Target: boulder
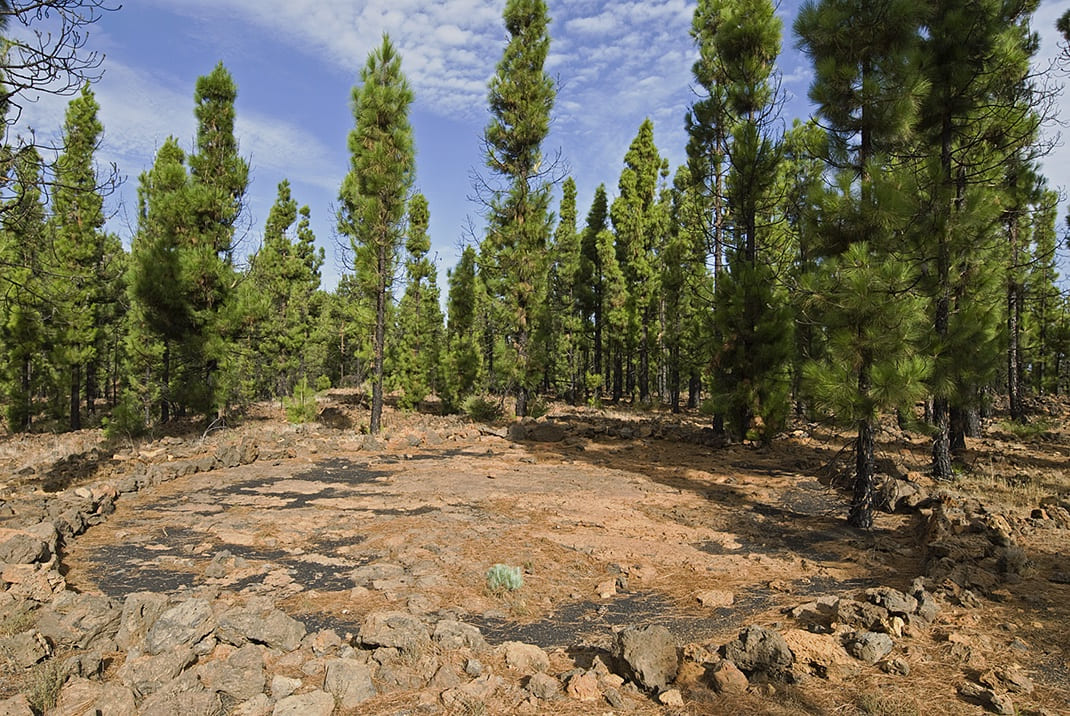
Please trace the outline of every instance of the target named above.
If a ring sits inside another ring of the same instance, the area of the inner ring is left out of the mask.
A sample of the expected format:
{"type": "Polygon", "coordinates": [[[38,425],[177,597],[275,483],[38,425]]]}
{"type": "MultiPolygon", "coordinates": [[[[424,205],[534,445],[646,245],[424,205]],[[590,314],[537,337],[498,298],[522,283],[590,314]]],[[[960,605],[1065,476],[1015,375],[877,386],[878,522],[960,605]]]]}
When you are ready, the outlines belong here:
{"type": "Polygon", "coordinates": [[[5,700],[0,700],[0,716],[35,716],[35,713],[31,707],[28,700],[25,695],[19,694],[5,700]]]}
{"type": "Polygon", "coordinates": [[[300,688],[303,684],[301,679],[275,675],[272,679],[270,686],[271,696],[277,701],[281,700],[291,695],[300,688]]]}
{"type": "Polygon", "coordinates": [[[432,638],[437,643],[443,648],[449,650],[454,650],[466,647],[475,650],[481,650],[487,647],[486,641],[477,627],[461,622],[453,620],[441,620],[436,624],[432,638]]]}
{"type": "Polygon", "coordinates": [[[117,645],[121,648],[128,649],[140,644],[145,638],[149,630],[166,607],[168,600],[166,595],[149,592],[137,592],[128,595],[123,605],[119,628],[115,638],[117,645]]]}
{"type": "Polygon", "coordinates": [[[758,626],[752,625],[741,631],[737,639],[724,646],[724,656],[747,675],[762,674],[776,680],[784,679],[794,663],[794,656],[784,637],[775,631],[758,626]]]}
{"type": "Polygon", "coordinates": [[[176,647],[163,654],[136,658],[128,657],[117,673],[122,683],[132,689],[136,696],[144,697],[158,690],[161,686],[175,679],[188,667],[194,663],[197,657],[189,647],[176,647]]]}
{"type": "Polygon", "coordinates": [[[48,545],[44,540],[25,531],[0,528],[0,562],[10,564],[29,564],[48,561],[51,557],[52,553],[48,545]]]}
{"type": "Polygon", "coordinates": [[[206,599],[194,598],[180,603],[162,612],[147,633],[145,641],[145,651],[150,654],[160,654],[184,646],[191,646],[210,634],[215,627],[215,621],[211,606],[206,599]]]}
{"type": "MultiPolygon", "coordinates": [[[[102,716],[124,716],[137,712],[134,694],[129,688],[117,683],[105,683],[76,677],[68,680],[61,691],[56,707],[49,713],[55,716],[82,716],[86,714],[98,714],[102,716]]],[[[0,709],[0,715],[4,710],[0,709]]]]}
{"type": "Polygon", "coordinates": [[[532,695],[539,699],[546,701],[550,701],[558,698],[561,694],[561,683],[554,677],[542,672],[537,672],[528,679],[526,688],[532,695]]]}
{"type": "Polygon", "coordinates": [[[668,630],[660,626],[649,626],[642,629],[626,628],[617,633],[614,650],[614,654],[626,668],[622,675],[633,680],[641,687],[651,691],[662,691],[675,678],[679,667],[679,657],[675,641],[668,630]]]}
{"type": "Polygon", "coordinates": [[[884,633],[870,632],[856,632],[848,638],[846,646],[848,653],[867,664],[875,664],[889,654],[894,646],[891,637],[884,633]]]}
{"type": "Polygon", "coordinates": [[[526,439],[531,441],[549,443],[562,441],[566,436],[566,432],[564,427],[554,422],[544,421],[539,421],[527,426],[526,433],[526,439]]]}
{"type": "Polygon", "coordinates": [[[369,613],[362,621],[359,637],[360,643],[367,647],[394,647],[409,655],[420,655],[430,646],[431,642],[427,627],[417,618],[406,612],[394,611],[369,613]]]}
{"type": "Polygon", "coordinates": [[[342,709],[347,710],[355,708],[361,703],[374,697],[377,692],[372,680],[372,673],[367,665],[352,659],[331,659],[326,664],[326,672],[324,684],[324,690],[335,698],[342,709]]]}
{"type": "Polygon", "coordinates": [[[248,645],[235,651],[224,660],[209,661],[196,669],[197,677],[207,690],[215,693],[224,694],[239,702],[248,700],[263,692],[265,687],[265,679],[262,646],[248,645]]]}
{"type": "Polygon", "coordinates": [[[331,716],[335,707],[335,699],[329,694],[318,690],[303,694],[290,696],[278,702],[272,712],[272,716],[331,716]]]}
{"type": "Polygon", "coordinates": [[[571,699],[583,702],[593,702],[602,700],[602,692],[596,675],[592,672],[587,672],[573,675],[568,681],[566,688],[566,693],[571,699]]]}
{"type": "Polygon", "coordinates": [[[835,636],[827,634],[819,634],[799,629],[792,629],[784,632],[783,636],[795,659],[795,665],[810,674],[821,678],[836,679],[848,676],[857,670],[854,660],[835,636]]]}
{"type": "Polygon", "coordinates": [[[895,589],[887,587],[880,587],[865,590],[866,601],[886,609],[890,614],[902,617],[915,613],[918,607],[918,602],[915,598],[895,589]]]}
{"type": "Polygon", "coordinates": [[[102,640],[115,638],[120,625],[122,611],[117,604],[105,596],[65,591],[58,595],[49,606],[39,612],[37,629],[55,645],[86,650],[102,640]]]}
{"type": "Polygon", "coordinates": [[[549,670],[549,658],[545,651],[538,646],[519,642],[506,642],[499,647],[507,666],[525,674],[532,674],[538,672],[545,672],[549,670]]]}
{"type": "Polygon", "coordinates": [[[290,617],[279,609],[233,608],[220,616],[216,633],[220,640],[238,646],[248,642],[265,645],[286,652],[291,652],[298,649],[306,633],[304,624],[290,617]]]}
{"type": "Polygon", "coordinates": [[[16,667],[26,669],[34,666],[52,655],[52,648],[48,641],[36,630],[30,630],[0,639],[0,653],[14,663],[16,667]]]}
{"type": "Polygon", "coordinates": [[[745,693],[749,685],[747,677],[731,661],[723,660],[713,671],[711,677],[713,687],[718,693],[739,695],[745,693]]]}

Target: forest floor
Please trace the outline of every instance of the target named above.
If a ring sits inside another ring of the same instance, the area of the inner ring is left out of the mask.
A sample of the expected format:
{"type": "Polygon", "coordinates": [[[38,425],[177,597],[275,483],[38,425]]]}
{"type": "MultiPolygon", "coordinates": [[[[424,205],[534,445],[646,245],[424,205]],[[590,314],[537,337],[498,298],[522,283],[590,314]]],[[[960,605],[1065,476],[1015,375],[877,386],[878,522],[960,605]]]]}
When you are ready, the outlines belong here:
{"type": "MultiPolygon", "coordinates": [[[[198,432],[108,443],[96,429],[63,435],[9,436],[0,444],[0,497],[34,487],[52,490],[123,476],[139,466],[194,459],[228,443],[255,440],[261,455],[252,464],[191,474],[121,497],[114,514],[67,546],[61,559],[68,588],[121,598],[138,590],[174,594],[197,589],[272,596],[279,607],[309,627],[355,636],[365,613],[390,609],[457,619],[478,626],[491,645],[510,640],[536,644],[560,661],[611,648],[615,630],[625,626],[665,625],[680,644],[722,645],[750,624],[792,629],[790,609],[825,596],[846,596],[874,586],[909,591],[914,578],[927,575],[927,509],[878,514],[872,531],[853,530],[845,522],[849,495],[839,483],[850,460],[842,436],[815,425],[800,425],[768,446],[716,444],[697,414],[554,406],[538,423],[563,427],[552,443],[509,439],[508,422],[495,425],[388,409],[378,441],[359,434],[368,412],[350,391],[333,391],[320,401],[329,424],[288,425],[277,406],[261,405],[237,426],[204,435],[198,432]],[[495,593],[486,588],[487,569],[498,563],[522,568],[524,585],[513,592],[495,593]],[[228,570],[209,569],[225,549],[228,570]]],[[[1016,434],[997,418],[960,458],[962,474],[948,486],[927,479],[928,441],[888,427],[880,443],[881,472],[912,481],[944,501],[979,502],[983,513],[1004,517],[1029,560],[1023,570],[968,594],[933,583],[942,610],[931,629],[896,640],[895,654],[909,666],[909,675],[894,675],[861,663],[843,674],[808,675],[789,687],[752,690],[743,696],[721,696],[700,678],[681,684],[685,706],[667,707],[652,699],[633,707],[637,713],[982,714],[985,706],[963,686],[993,668],[1021,667],[1036,688],[1012,696],[1019,713],[1070,714],[1070,530],[1047,517],[1042,506],[1070,500],[1070,402],[1038,403],[1031,431],[1016,434]]],[[[558,703],[546,712],[585,713],[589,705],[558,703]]],[[[395,698],[381,707],[403,714],[406,700],[395,698]]]]}

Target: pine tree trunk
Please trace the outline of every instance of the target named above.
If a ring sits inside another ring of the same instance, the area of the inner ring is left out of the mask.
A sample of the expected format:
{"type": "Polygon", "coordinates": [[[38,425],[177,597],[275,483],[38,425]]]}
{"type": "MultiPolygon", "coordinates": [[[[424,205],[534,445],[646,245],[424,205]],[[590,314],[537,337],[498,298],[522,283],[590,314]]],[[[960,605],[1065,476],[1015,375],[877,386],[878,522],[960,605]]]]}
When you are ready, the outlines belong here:
{"type": "Polygon", "coordinates": [[[29,358],[23,358],[20,374],[22,395],[19,398],[24,401],[24,412],[22,428],[26,431],[31,430],[33,419],[33,401],[34,397],[32,393],[32,364],[29,358]]]}
{"type": "Polygon", "coordinates": [[[95,377],[98,369],[95,361],[87,364],[86,368],[85,383],[85,399],[88,414],[95,414],[95,404],[97,396],[96,383],[95,377]]]}
{"type": "Polygon", "coordinates": [[[170,392],[170,342],[165,342],[162,360],[162,392],[160,406],[161,423],[165,423],[169,422],[170,416],[170,402],[169,398],[170,392]]]}
{"type": "MultiPolygon", "coordinates": [[[[945,343],[949,332],[950,322],[950,226],[954,219],[955,207],[949,204],[946,208],[948,214],[937,238],[936,294],[934,328],[939,342],[945,343]]],[[[935,480],[948,481],[953,478],[950,448],[950,427],[949,402],[946,397],[938,396],[933,399],[932,421],[935,429],[932,448],[932,475],[935,480]]],[[[940,144],[941,148],[940,162],[942,175],[941,180],[949,190],[953,185],[952,162],[952,123],[950,115],[945,111],[942,121],[940,144]]]]}
{"type": "Polygon", "coordinates": [[[968,411],[958,406],[952,405],[949,412],[950,416],[949,441],[950,450],[952,454],[960,454],[966,450],[965,436],[966,437],[968,417],[967,416],[968,411]]]}
{"type": "Polygon", "coordinates": [[[75,364],[71,368],[70,403],[70,430],[76,431],[81,429],[80,405],[81,371],[81,364],[75,364]]]}
{"type": "Polygon", "coordinates": [[[648,328],[647,323],[644,319],[640,339],[639,371],[638,376],[639,398],[640,402],[645,404],[649,399],[649,361],[648,328]]]}
{"type": "MultiPolygon", "coordinates": [[[[1022,403],[1021,378],[1019,353],[1020,337],[1020,326],[1019,321],[1020,313],[1018,305],[1019,291],[1016,281],[1012,278],[1009,282],[1007,294],[1007,329],[1008,337],[1007,360],[1007,386],[1010,417],[1014,422],[1020,422],[1025,418],[1022,403]]],[[[1012,230],[1012,236],[1018,232],[1012,230]]],[[[1014,243],[1012,237],[1012,248],[1014,243]]]]}
{"type": "Polygon", "coordinates": [[[612,400],[614,404],[619,403],[622,398],[624,389],[624,371],[622,350],[619,346],[615,352],[612,400]]]}
{"type": "Polygon", "coordinates": [[[699,407],[701,396],[701,377],[698,371],[692,371],[689,380],[689,385],[688,408],[694,409],[699,407]]]}
{"type": "Polygon", "coordinates": [[[369,435],[377,435],[381,427],[381,419],[383,404],[383,367],[386,311],[387,249],[386,245],[379,245],[377,268],[379,278],[376,293],[376,318],[373,349],[373,377],[371,414],[369,424],[369,435]]]}
{"type": "Polygon", "coordinates": [[[856,475],[851,506],[847,522],[852,526],[863,529],[871,529],[873,525],[873,506],[875,489],[874,470],[874,429],[870,420],[861,420],[858,425],[858,432],[856,446],[856,475]]]}
{"type": "Polygon", "coordinates": [[[681,378],[680,374],[679,357],[680,351],[678,345],[674,345],[670,350],[669,364],[669,400],[672,413],[677,415],[680,411],[680,382],[681,378]]]}

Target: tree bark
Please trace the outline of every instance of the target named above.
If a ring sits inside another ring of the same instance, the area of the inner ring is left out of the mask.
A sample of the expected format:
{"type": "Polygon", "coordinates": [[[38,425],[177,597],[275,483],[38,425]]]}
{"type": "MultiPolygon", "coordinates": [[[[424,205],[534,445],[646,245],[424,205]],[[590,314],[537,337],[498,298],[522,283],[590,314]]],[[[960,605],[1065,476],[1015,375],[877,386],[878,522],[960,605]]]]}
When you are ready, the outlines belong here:
{"type": "Polygon", "coordinates": [[[80,407],[81,368],[81,364],[76,364],[71,367],[70,402],[70,427],[73,432],[81,429],[80,407]]]}
{"type": "Polygon", "coordinates": [[[873,506],[875,489],[874,470],[874,427],[869,419],[859,421],[856,448],[856,475],[851,506],[847,522],[852,526],[863,529],[871,529],[873,525],[873,506]]]}

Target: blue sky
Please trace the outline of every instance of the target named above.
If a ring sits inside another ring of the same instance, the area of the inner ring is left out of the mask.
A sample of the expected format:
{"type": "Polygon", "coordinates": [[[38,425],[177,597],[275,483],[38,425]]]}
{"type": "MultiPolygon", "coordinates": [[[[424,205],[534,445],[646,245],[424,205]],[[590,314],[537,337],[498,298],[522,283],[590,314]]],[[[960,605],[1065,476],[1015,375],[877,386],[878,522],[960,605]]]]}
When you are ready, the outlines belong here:
{"type": "MultiPolygon", "coordinates": [[[[480,136],[487,120],[486,87],[508,38],[500,20],[505,0],[132,0],[117,12],[106,13],[92,29],[88,45],[105,53],[104,76],[95,87],[106,135],[98,159],[116,163],[127,182],[110,203],[114,215],[109,226],[128,242],[134,229],[137,179],[168,135],[174,135],[190,150],[195,132],[193,93],[195,81],[222,60],[239,86],[237,135],[252,169],[242,247],[248,252],[255,250],[279,180],[290,179],[297,202],[310,205],[317,240],[327,251],[324,286],[333,288],[340,271],[334,215],[337,191],[350,163],[345,140],[353,124],[349,98],[368,54],[386,31],[398,46],[415,98],[411,116],[417,149],[417,187],[430,200],[432,241],[445,291],[445,271],[456,263],[470,218],[478,233],[482,224],[480,205],[471,201],[473,171],[483,171],[480,136]]],[[[552,20],[549,71],[559,83],[552,132],[543,149],[548,156],[560,152],[578,185],[581,223],[599,182],[614,194],[625,151],[645,116],[654,120],[657,146],[674,167],[684,161],[684,114],[692,99],[690,69],[696,55],[688,32],[695,2],[686,0],[548,0],[552,20]]],[[[778,12],[784,21],[784,49],[780,63],[786,97],[784,123],[809,115],[806,94],[812,74],[790,31],[798,1],[783,0],[778,12]]],[[[1044,58],[1058,53],[1055,19],[1070,6],[1070,0],[1045,0],[1033,25],[1042,34],[1044,58]]],[[[61,125],[65,101],[46,97],[28,108],[22,124],[46,133],[61,125]]],[[[1070,189],[1070,150],[1063,146],[1044,162],[1053,185],[1070,189]]],[[[1070,105],[1063,96],[1064,117],[1070,118],[1070,105]]]]}

